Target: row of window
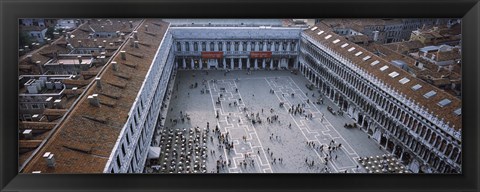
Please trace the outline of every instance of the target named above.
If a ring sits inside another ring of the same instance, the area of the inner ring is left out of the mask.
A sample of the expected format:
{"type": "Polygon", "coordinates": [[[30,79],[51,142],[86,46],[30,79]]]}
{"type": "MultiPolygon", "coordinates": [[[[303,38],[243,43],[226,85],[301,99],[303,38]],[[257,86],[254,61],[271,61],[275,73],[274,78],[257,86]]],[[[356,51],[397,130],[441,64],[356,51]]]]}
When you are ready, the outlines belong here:
{"type": "MultiPolygon", "coordinates": [[[[116,155],[115,159],[116,159],[115,165],[110,165],[110,172],[121,172],[122,166],[128,166],[127,172],[138,172],[141,167],[139,165],[145,160],[141,158],[146,156],[149,141],[148,137],[150,137],[153,132],[156,122],[160,109],[157,107],[163,99],[165,92],[165,77],[168,80],[169,75],[167,74],[171,73],[172,65],[165,65],[165,63],[172,63],[174,58],[173,52],[167,50],[168,57],[163,57],[163,55],[158,55],[150,74],[148,75],[143,94],[140,94],[138,105],[133,114],[133,122],[129,122],[128,128],[125,134],[125,140],[121,141],[120,151],[116,155]],[[157,78],[161,78],[157,86],[154,90],[156,90],[153,97],[154,99],[146,115],[146,121],[141,122],[143,112],[145,107],[144,104],[144,100],[145,94],[150,94],[153,87],[154,83],[157,78]],[[130,160],[128,151],[134,146],[136,147],[130,160]],[[122,163],[122,159],[129,159],[129,165],[123,165],[122,163]],[[154,74],[159,71],[162,71],[161,77],[160,74],[154,74]],[[141,127],[141,131],[137,137],[135,137],[141,127]],[[138,138],[138,143],[133,139],[138,138]]],[[[167,48],[172,45],[168,43],[168,37],[164,44],[167,48]]]]}
{"type": "MultiPolygon", "coordinates": [[[[404,111],[400,113],[401,110],[394,105],[389,101],[388,101],[383,97],[381,98],[377,91],[373,91],[371,88],[367,88],[367,86],[363,84],[361,86],[357,79],[352,79],[352,75],[350,73],[346,73],[338,67],[339,65],[338,60],[336,65],[331,62],[336,60],[332,57],[324,53],[320,55],[317,53],[321,51],[312,49],[311,44],[309,46],[305,46],[304,47],[302,43],[302,49],[308,50],[311,54],[316,56],[316,58],[319,58],[320,62],[323,63],[330,68],[335,72],[341,76],[340,78],[345,79],[352,84],[356,89],[360,91],[369,98],[371,98],[378,105],[385,109],[390,113],[402,123],[404,123],[406,127],[413,127],[411,123],[414,123],[412,116],[408,116],[404,111]]],[[[320,63],[315,61],[307,55],[305,58],[308,63],[320,63]]],[[[346,86],[342,82],[338,81],[336,83],[338,88],[341,84],[345,88],[346,86]]],[[[379,116],[379,112],[375,109],[377,108],[372,106],[377,112],[371,115],[379,116]]],[[[312,65],[317,71],[319,71],[318,66],[312,65]]],[[[426,135],[421,135],[427,138],[430,137],[429,133],[426,135]]],[[[426,127],[424,124],[423,128],[425,129],[426,127]]],[[[415,123],[420,124],[418,121],[415,123]]],[[[326,76],[330,76],[327,73],[326,76]]],[[[364,101],[360,103],[365,103],[364,101]]]]}
{"type": "Polygon", "coordinates": [[[221,51],[279,51],[296,51],[296,42],[292,42],[225,42],[227,43],[221,42],[208,42],[209,46],[207,48],[207,42],[202,42],[200,43],[196,42],[190,43],[192,42],[176,42],[176,50],[179,51],[221,51]],[[248,50],[248,45],[250,47],[248,50]]]}

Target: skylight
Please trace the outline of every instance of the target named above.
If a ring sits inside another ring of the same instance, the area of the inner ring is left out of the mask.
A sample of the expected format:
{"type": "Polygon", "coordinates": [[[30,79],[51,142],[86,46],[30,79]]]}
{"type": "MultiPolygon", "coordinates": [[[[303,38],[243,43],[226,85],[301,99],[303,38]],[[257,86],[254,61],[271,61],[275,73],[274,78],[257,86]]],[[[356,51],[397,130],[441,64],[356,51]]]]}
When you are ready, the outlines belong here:
{"type": "Polygon", "coordinates": [[[461,113],[461,108],[459,108],[455,110],[454,113],[455,115],[459,116],[463,113],[461,113]]]}
{"type": "Polygon", "coordinates": [[[310,30],[312,31],[316,30],[318,27],[314,27],[310,30]]]}
{"type": "Polygon", "coordinates": [[[398,81],[402,84],[405,84],[409,82],[410,80],[407,78],[405,77],[401,79],[398,81]]]}
{"type": "Polygon", "coordinates": [[[380,70],[383,71],[384,71],[389,68],[386,64],[385,66],[381,67],[380,70]]]}
{"type": "Polygon", "coordinates": [[[358,56],[362,54],[363,52],[360,51],[356,53],[355,56],[358,56]]]}
{"type": "Polygon", "coordinates": [[[371,66],[374,66],[378,64],[379,63],[381,63],[377,60],[373,61],[371,64],[371,66]]]}
{"type": "Polygon", "coordinates": [[[439,105],[440,107],[444,107],[450,104],[451,102],[452,101],[448,99],[444,99],[437,103],[437,105],[439,105]]]}
{"type": "Polygon", "coordinates": [[[425,94],[424,93],[424,97],[428,99],[436,95],[436,92],[432,90],[433,91],[430,91],[425,94]]]}
{"type": "Polygon", "coordinates": [[[371,56],[367,56],[362,59],[365,61],[371,58],[371,56]]]}
{"type": "Polygon", "coordinates": [[[332,42],[335,44],[339,42],[341,40],[337,39],[332,42]]]}
{"type": "Polygon", "coordinates": [[[393,72],[388,75],[393,78],[394,78],[398,76],[400,74],[396,72],[393,72]]]}
{"type": "Polygon", "coordinates": [[[353,51],[354,49],[355,51],[355,47],[350,47],[352,48],[348,49],[349,52],[353,51]]]}
{"type": "Polygon", "coordinates": [[[321,30],[318,34],[317,32],[317,35],[320,35],[324,33],[323,29],[322,32],[321,30]]]}
{"type": "Polygon", "coordinates": [[[419,84],[415,84],[417,85],[412,86],[412,90],[416,91],[420,89],[421,88],[423,87],[419,84]]]}
{"type": "Polygon", "coordinates": [[[327,39],[328,39],[332,37],[332,35],[328,35],[324,38],[327,39]]]}
{"type": "Polygon", "coordinates": [[[346,43],[342,45],[341,48],[344,48],[350,44],[346,43]]]}

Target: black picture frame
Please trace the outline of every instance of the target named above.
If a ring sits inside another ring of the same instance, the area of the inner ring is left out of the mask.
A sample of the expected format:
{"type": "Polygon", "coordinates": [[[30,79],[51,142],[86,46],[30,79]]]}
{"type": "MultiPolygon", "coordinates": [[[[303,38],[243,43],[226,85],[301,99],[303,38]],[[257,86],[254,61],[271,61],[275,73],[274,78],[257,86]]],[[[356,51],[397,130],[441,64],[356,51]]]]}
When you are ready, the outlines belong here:
{"type": "Polygon", "coordinates": [[[0,84],[0,187],[1,191],[156,191],[168,191],[172,190],[191,191],[294,191],[468,191],[479,191],[479,185],[479,117],[479,92],[480,14],[480,4],[478,0],[355,0],[318,1],[308,0],[297,1],[293,0],[263,0],[259,1],[249,0],[174,0],[154,1],[148,0],[134,1],[87,0],[83,1],[73,0],[0,0],[1,21],[0,26],[1,43],[0,84]],[[17,108],[18,60],[18,18],[95,18],[120,17],[199,18],[279,18],[362,17],[366,18],[379,17],[401,18],[428,17],[462,18],[463,82],[462,115],[463,127],[463,163],[462,174],[406,174],[402,175],[362,174],[200,174],[185,175],[113,174],[18,174],[17,108]]]}

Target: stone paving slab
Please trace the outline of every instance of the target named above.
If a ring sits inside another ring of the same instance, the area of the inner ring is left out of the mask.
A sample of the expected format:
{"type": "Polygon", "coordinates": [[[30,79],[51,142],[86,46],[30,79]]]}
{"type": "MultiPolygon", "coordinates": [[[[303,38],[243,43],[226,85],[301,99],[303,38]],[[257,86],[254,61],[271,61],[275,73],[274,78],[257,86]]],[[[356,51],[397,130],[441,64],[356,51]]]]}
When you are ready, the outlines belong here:
{"type": "Polygon", "coordinates": [[[331,160],[327,167],[332,172],[338,172],[346,170],[350,172],[361,172],[365,170],[355,170],[357,163],[356,158],[363,156],[380,155],[385,154],[364,132],[358,129],[344,129],[342,124],[354,122],[347,117],[333,116],[326,110],[326,106],[336,107],[324,96],[324,105],[318,105],[311,103],[306,103],[307,98],[312,101],[317,97],[311,97],[313,92],[318,97],[319,92],[309,90],[304,86],[309,83],[303,76],[291,74],[287,71],[253,71],[251,75],[247,75],[245,71],[233,71],[224,75],[224,71],[208,71],[208,75],[203,71],[195,71],[196,76],[192,78],[193,71],[178,71],[176,83],[179,89],[174,91],[172,101],[170,105],[172,109],[168,111],[166,129],[184,128],[188,129],[198,126],[203,129],[208,121],[212,130],[217,124],[222,134],[229,133],[229,140],[234,143],[234,149],[229,152],[223,148],[219,148],[218,139],[211,132],[207,144],[209,152],[206,165],[208,172],[215,171],[216,167],[216,161],[221,159],[225,161],[231,160],[232,166],[220,170],[220,172],[241,173],[322,173],[325,167],[324,163],[325,151],[322,152],[307,145],[306,141],[313,141],[317,146],[321,144],[326,145],[333,139],[338,143],[342,143],[342,149],[332,152],[337,155],[337,160],[331,160]],[[296,116],[288,113],[290,106],[304,103],[306,113],[312,113],[315,118],[307,119],[297,114],[296,116]],[[188,113],[192,120],[175,124],[167,121],[171,118],[178,118],[180,111],[188,113]],[[261,124],[257,123],[253,124],[245,115],[253,113],[263,119],[261,124]],[[280,122],[267,123],[266,118],[278,114],[280,122]],[[242,168],[239,163],[253,159],[255,163],[242,168]],[[201,94],[200,89],[210,89],[210,93],[201,94]],[[308,166],[305,160],[315,162],[314,166],[308,166]],[[188,86],[198,82],[198,87],[193,89],[188,86]],[[221,105],[215,104],[221,93],[221,105]],[[284,108],[279,106],[279,102],[285,102],[284,108]],[[278,157],[283,157],[283,163],[278,162],[278,157]],[[269,93],[272,88],[276,92],[273,94],[269,93]],[[320,120],[323,113],[326,120],[320,120]],[[220,118],[215,118],[217,110],[220,118]],[[232,105],[234,101],[238,102],[237,106],[232,105]],[[242,136],[248,136],[245,142],[242,136]],[[251,155],[245,160],[245,154],[251,155]],[[295,93],[294,98],[289,94],[295,93]],[[275,110],[272,114],[269,109],[275,110]],[[242,109],[246,107],[246,112],[242,109]],[[291,124],[291,129],[287,126],[291,124]],[[205,80],[206,84],[201,83],[205,80]]]}

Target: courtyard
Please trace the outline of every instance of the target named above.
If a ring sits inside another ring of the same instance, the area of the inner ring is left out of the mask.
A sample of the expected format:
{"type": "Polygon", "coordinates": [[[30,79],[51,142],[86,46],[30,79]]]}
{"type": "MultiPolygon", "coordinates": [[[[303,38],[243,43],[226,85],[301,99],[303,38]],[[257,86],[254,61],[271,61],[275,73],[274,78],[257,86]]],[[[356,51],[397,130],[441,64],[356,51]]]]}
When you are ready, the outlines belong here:
{"type": "Polygon", "coordinates": [[[213,70],[202,71],[188,70],[181,70],[177,72],[168,111],[160,142],[161,153],[158,164],[163,166],[161,173],[179,173],[192,172],[215,173],[360,173],[367,172],[358,162],[359,157],[378,156],[386,154],[366,133],[357,128],[344,128],[345,124],[355,123],[348,115],[339,115],[337,106],[315,89],[309,90],[305,85],[310,83],[301,75],[297,75],[289,71],[249,71],[241,70],[235,71],[213,70]],[[336,115],[329,111],[337,112],[336,115]]]}

